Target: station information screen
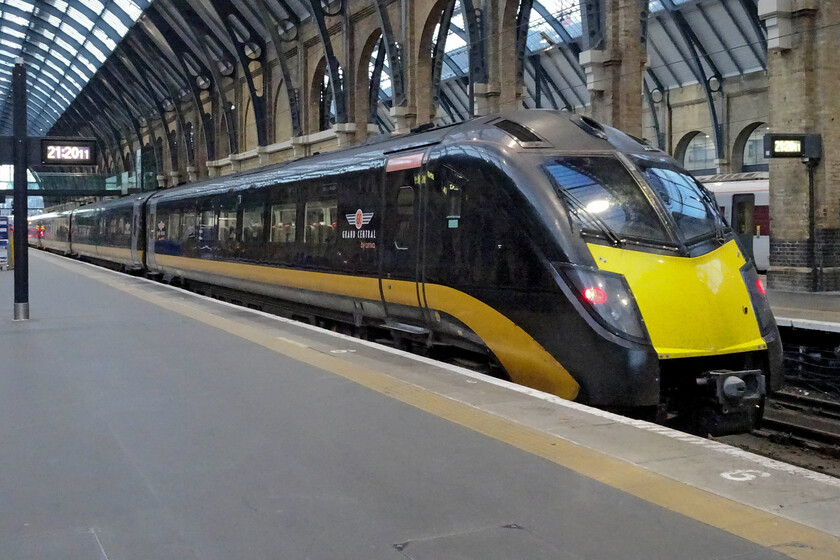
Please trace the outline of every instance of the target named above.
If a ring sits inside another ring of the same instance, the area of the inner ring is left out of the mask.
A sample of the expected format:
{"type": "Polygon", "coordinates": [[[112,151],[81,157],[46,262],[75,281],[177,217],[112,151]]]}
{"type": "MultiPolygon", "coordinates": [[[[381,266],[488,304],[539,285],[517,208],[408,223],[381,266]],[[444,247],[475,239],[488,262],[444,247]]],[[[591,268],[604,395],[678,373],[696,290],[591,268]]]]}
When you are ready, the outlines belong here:
{"type": "Polygon", "coordinates": [[[822,154],[821,136],[817,134],[768,133],[764,137],[764,145],[765,157],[770,158],[783,158],[787,157],[798,158],[814,158],[819,159],[822,154]]]}
{"type": "Polygon", "coordinates": [[[42,139],[41,146],[42,164],[65,165],[92,165],[96,164],[96,148],[95,141],[89,140],[70,140],[42,139]]]}
{"type": "Polygon", "coordinates": [[[799,156],[802,151],[801,141],[797,139],[775,139],[773,142],[773,150],[774,154],[792,154],[799,156]]]}

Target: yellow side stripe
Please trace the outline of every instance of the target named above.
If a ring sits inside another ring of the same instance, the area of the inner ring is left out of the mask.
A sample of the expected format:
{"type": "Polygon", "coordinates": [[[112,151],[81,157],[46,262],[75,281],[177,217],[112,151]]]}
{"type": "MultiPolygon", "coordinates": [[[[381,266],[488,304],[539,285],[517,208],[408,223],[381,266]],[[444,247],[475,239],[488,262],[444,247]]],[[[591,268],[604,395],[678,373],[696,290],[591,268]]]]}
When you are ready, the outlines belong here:
{"type": "MultiPolygon", "coordinates": [[[[531,336],[505,316],[486,304],[460,291],[440,285],[425,284],[426,300],[430,308],[451,315],[466,325],[481,338],[499,360],[514,382],[557,395],[570,400],[576,398],[580,387],[569,372],[531,336]]],[[[197,271],[231,278],[368,300],[380,300],[379,281],[374,278],[322,273],[246,264],[163,255],[155,255],[157,264],[173,274],[184,275],[186,271],[197,271]]],[[[416,283],[394,280],[382,280],[386,301],[416,307],[418,303],[416,283]]]]}

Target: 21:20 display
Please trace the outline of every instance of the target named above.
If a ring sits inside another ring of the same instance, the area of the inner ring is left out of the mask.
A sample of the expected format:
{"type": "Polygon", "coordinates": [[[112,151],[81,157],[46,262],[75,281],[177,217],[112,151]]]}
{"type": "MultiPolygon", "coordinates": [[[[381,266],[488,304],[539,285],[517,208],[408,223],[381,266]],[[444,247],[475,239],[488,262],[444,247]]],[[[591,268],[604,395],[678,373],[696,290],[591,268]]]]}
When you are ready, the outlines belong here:
{"type": "Polygon", "coordinates": [[[46,147],[48,160],[68,160],[77,161],[90,159],[90,146],[66,146],[50,145],[46,147]]]}

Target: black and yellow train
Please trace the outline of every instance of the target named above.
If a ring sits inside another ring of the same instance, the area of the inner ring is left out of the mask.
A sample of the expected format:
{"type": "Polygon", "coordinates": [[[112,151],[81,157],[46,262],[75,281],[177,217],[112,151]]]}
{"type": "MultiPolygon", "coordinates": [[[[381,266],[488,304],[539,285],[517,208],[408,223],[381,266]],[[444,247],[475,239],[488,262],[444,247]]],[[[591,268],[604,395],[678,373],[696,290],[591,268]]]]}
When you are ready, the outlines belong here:
{"type": "Polygon", "coordinates": [[[778,332],[753,265],[718,211],[712,196],[665,154],[595,121],[552,111],[520,111],[392,138],[255,171],[32,218],[43,233],[30,241],[37,246],[138,271],[371,339],[388,339],[413,350],[489,369],[518,383],[602,408],[638,411],[688,420],[713,433],[744,431],[760,420],[765,394],[781,382],[781,348],[778,332]]]}

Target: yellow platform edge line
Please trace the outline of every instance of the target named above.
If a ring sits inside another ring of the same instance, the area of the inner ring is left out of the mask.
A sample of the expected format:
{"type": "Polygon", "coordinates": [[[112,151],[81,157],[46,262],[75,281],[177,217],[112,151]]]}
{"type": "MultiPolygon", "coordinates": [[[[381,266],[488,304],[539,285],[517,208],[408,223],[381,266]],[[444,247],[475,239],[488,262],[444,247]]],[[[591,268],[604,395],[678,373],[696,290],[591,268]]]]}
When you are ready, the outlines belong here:
{"type": "Polygon", "coordinates": [[[372,369],[347,362],[339,358],[263,332],[258,328],[202,310],[188,300],[178,301],[137,290],[135,285],[127,285],[108,271],[97,271],[55,258],[55,263],[74,272],[106,284],[120,291],[226,332],[284,355],[339,376],[399,401],[497,440],[656,505],[799,560],[840,560],[840,539],[818,530],[652,472],[641,467],[478,409],[372,369]]]}

